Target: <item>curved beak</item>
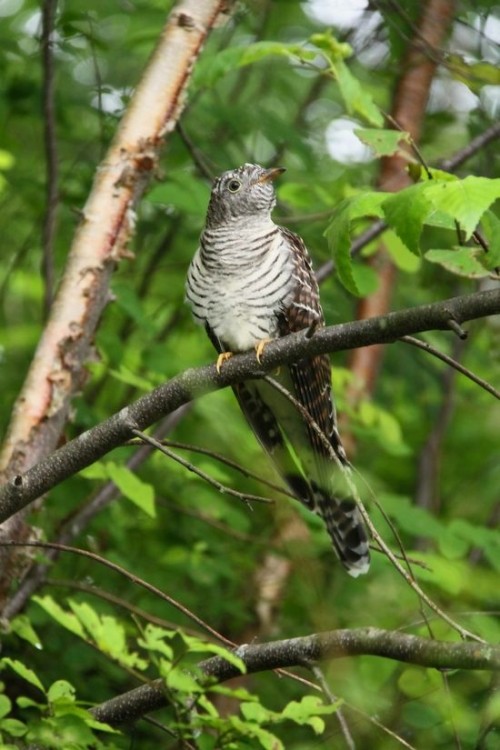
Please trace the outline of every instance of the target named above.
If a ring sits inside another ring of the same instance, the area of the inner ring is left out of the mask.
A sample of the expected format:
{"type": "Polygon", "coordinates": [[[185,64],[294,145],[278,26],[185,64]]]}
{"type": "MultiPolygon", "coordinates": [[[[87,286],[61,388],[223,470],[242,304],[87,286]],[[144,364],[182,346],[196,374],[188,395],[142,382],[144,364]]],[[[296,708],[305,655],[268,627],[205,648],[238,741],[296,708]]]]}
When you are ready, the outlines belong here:
{"type": "Polygon", "coordinates": [[[286,171],[286,169],[282,167],[276,167],[265,170],[264,172],[257,180],[258,183],[266,183],[270,181],[273,181],[286,171]]]}

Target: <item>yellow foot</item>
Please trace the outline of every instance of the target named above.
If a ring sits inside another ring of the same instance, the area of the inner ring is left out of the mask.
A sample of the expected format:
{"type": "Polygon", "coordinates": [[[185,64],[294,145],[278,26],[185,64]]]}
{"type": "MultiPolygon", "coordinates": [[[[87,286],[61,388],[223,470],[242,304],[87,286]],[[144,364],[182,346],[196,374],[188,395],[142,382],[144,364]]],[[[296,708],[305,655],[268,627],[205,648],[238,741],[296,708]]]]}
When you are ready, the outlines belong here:
{"type": "Polygon", "coordinates": [[[261,358],[265,348],[272,340],[271,338],[266,338],[261,340],[255,344],[255,348],[257,361],[261,364],[261,358]]]}
{"type": "Polygon", "coordinates": [[[220,371],[223,364],[225,362],[233,356],[233,352],[223,352],[218,356],[216,364],[216,369],[218,374],[220,374],[220,371]]]}

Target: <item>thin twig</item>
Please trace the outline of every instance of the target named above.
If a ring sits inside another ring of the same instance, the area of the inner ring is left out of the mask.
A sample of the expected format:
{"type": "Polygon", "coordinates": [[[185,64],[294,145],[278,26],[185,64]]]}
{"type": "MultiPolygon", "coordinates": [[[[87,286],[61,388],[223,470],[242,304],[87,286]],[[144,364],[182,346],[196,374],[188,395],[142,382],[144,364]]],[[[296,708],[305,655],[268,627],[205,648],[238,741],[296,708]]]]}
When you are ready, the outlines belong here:
{"type": "Polygon", "coordinates": [[[235,644],[212,627],[188,608],[155,586],[117,564],[97,554],[84,549],[74,547],[67,545],[50,542],[34,542],[28,541],[20,542],[10,541],[0,541],[0,547],[31,547],[44,549],[48,550],[55,549],[61,552],[65,552],[85,557],[116,572],[136,585],[140,586],[160,599],[165,601],[195,623],[218,641],[230,648],[235,648],[235,644]]]}
{"type": "Polygon", "coordinates": [[[368,514],[361,504],[359,509],[362,516],[373,537],[381,547],[398,572],[405,580],[420,598],[442,619],[451,627],[458,632],[463,639],[469,638],[480,643],[484,643],[484,640],[470,631],[464,628],[440,608],[423,590],[420,586],[405,569],[401,565],[392,551],[378,533],[368,514]]]}
{"type": "MultiPolygon", "coordinates": [[[[179,627],[178,623],[161,618],[133,604],[129,601],[93,584],[88,584],[75,580],[56,579],[49,577],[45,580],[46,585],[85,593],[98,598],[124,610],[133,617],[156,625],[166,630],[177,630],[179,627]]],[[[201,632],[196,629],[183,626],[183,632],[198,638],[201,632]]],[[[211,640],[209,636],[205,636],[211,640]]]]}
{"type": "Polygon", "coordinates": [[[238,498],[248,505],[252,502],[273,503],[272,499],[261,496],[239,492],[223,484],[211,476],[177,454],[170,450],[161,442],[141,431],[133,428],[131,432],[145,442],[151,445],[168,457],[179,463],[188,470],[198,476],[209,484],[213,486],[220,492],[238,498]]]}
{"type": "Polygon", "coordinates": [[[421,349],[441,360],[471,380],[496,398],[500,400],[500,392],[488,382],[477,375],[453,358],[437,349],[428,343],[411,336],[405,335],[398,340],[421,349]]]}
{"type": "Polygon", "coordinates": [[[370,723],[387,734],[408,750],[418,750],[414,746],[380,722],[370,714],[368,714],[352,704],[344,700],[344,705],[351,711],[357,714],[370,723]]]}
{"type": "MultiPolygon", "coordinates": [[[[333,694],[322,670],[320,666],[316,664],[311,664],[309,667],[321,687],[322,690],[331,705],[335,704],[339,699],[333,694]]],[[[348,750],[356,750],[356,747],[348,725],[341,709],[342,708],[338,708],[335,714],[335,716],[338,722],[348,750]]]]}
{"type": "Polygon", "coordinates": [[[176,130],[181,140],[185,146],[198,170],[208,181],[212,182],[214,175],[212,171],[208,166],[206,162],[203,154],[193,142],[181,122],[182,121],[177,121],[176,130]]]}
{"type": "MultiPolygon", "coordinates": [[[[168,439],[163,439],[161,443],[172,448],[186,450],[208,456],[236,470],[244,476],[253,479],[275,491],[295,500],[295,495],[282,486],[265,479],[261,476],[256,474],[237,462],[228,458],[222,454],[200,446],[185,443],[168,439]]],[[[142,441],[128,441],[130,445],[138,444],[142,443],[142,441]]]]}

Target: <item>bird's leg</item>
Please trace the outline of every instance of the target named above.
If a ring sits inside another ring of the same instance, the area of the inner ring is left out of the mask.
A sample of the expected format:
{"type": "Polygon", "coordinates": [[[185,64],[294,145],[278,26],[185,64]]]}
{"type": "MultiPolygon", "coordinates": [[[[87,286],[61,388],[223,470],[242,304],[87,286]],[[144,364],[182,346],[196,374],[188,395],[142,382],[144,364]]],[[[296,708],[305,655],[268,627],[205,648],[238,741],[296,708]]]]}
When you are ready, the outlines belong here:
{"type": "Polygon", "coordinates": [[[255,345],[256,357],[259,364],[261,364],[261,358],[265,348],[273,339],[269,338],[265,338],[255,343],[255,345]]]}
{"type": "Polygon", "coordinates": [[[224,352],[220,354],[219,355],[217,359],[216,366],[217,373],[220,374],[221,368],[224,362],[225,362],[233,356],[233,352],[224,352]]]}
{"type": "Polygon", "coordinates": [[[306,338],[308,339],[312,338],[316,331],[318,327],[320,322],[318,318],[315,318],[306,330],[305,335],[306,338]]]}

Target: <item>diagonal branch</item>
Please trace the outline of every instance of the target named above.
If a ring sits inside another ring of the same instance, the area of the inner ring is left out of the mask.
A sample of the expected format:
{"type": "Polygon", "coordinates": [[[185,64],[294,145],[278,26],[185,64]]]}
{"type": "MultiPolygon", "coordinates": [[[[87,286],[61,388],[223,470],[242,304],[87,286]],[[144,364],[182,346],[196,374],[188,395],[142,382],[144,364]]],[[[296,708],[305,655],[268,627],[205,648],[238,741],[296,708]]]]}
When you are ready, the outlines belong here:
{"type": "MultiPolygon", "coordinates": [[[[184,105],[184,93],[196,60],[212,27],[230,7],[228,0],[178,0],[171,12],[154,53],[105,158],[98,170],[70,251],[65,272],[21,392],[16,402],[0,460],[0,471],[6,479],[28,468],[51,453],[58,443],[69,414],[72,400],[81,388],[86,376],[85,363],[92,357],[92,344],[97,326],[109,298],[109,281],[117,262],[127,254],[126,245],[133,232],[136,205],[155,170],[165,137],[175,126],[184,105]]],[[[4,555],[0,560],[0,599],[8,588],[10,579],[20,575],[16,561],[4,555]]],[[[0,531],[1,537],[29,538],[30,531],[21,514],[0,531]]],[[[47,2],[46,9],[55,7],[47,2]]]]}
{"type": "MultiPolygon", "coordinates": [[[[331,631],[278,641],[238,646],[234,653],[244,662],[247,673],[253,673],[310,664],[352,656],[367,655],[376,656],[435,669],[500,670],[500,647],[487,644],[460,642],[448,642],[424,638],[399,632],[369,627],[331,631]]],[[[90,710],[95,718],[115,726],[125,722],[132,722],[149,712],[166,706],[167,698],[162,680],[156,680],[110,700],[90,710]]],[[[218,655],[198,663],[198,667],[210,682],[220,683],[241,675],[236,665],[218,655]]]]}
{"type": "Polygon", "coordinates": [[[288,364],[301,358],[380,343],[391,343],[403,336],[429,330],[449,330],[450,318],[460,323],[500,313],[500,288],[449,299],[428,305],[419,306],[377,317],[324,328],[309,338],[302,331],[270,343],[264,353],[260,366],[253,351],[232,357],[218,374],[215,365],[187,370],[66,444],[23,474],[19,474],[0,488],[0,522],[4,521],[61,482],[102,457],[131,438],[135,429],[143,430],[183,404],[205,394],[247,379],[260,377],[281,365],[288,364]]]}

